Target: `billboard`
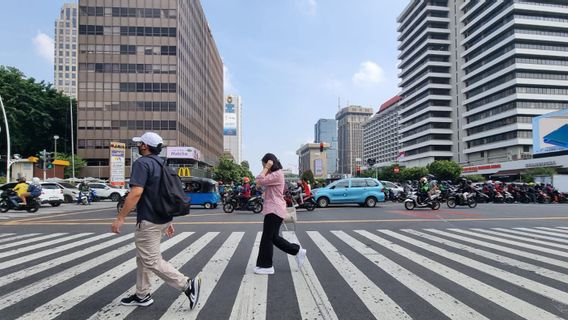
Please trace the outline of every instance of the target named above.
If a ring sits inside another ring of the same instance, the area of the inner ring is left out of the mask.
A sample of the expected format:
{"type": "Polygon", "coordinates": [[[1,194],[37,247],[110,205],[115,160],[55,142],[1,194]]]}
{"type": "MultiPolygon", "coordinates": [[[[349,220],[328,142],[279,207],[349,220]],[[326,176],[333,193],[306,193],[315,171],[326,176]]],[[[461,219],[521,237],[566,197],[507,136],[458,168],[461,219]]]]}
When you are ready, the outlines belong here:
{"type": "Polygon", "coordinates": [[[560,111],[550,113],[533,118],[532,122],[533,128],[533,155],[545,154],[568,151],[568,108],[560,111]]]}
{"type": "Polygon", "coordinates": [[[199,150],[195,148],[191,147],[167,147],[166,153],[166,157],[169,159],[189,159],[200,160],[201,156],[201,154],[199,150]]]}
{"type": "Polygon", "coordinates": [[[315,159],[314,162],[314,176],[322,176],[323,174],[323,163],[322,159],[315,159]]]}
{"type": "Polygon", "coordinates": [[[230,96],[228,99],[228,103],[225,104],[224,115],[224,129],[223,131],[225,136],[236,136],[237,134],[237,114],[235,109],[235,105],[232,103],[232,99],[230,96]]]}
{"type": "Polygon", "coordinates": [[[111,142],[110,147],[110,162],[109,160],[110,168],[109,181],[111,186],[125,186],[125,168],[126,146],[124,143],[116,142],[111,142]]]}

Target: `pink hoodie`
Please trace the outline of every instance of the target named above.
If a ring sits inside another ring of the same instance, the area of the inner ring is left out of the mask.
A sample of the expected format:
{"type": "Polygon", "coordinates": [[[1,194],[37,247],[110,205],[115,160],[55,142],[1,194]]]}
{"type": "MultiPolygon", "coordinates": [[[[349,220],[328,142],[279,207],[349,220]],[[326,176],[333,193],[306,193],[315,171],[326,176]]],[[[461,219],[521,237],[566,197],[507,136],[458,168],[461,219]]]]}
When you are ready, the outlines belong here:
{"type": "Polygon", "coordinates": [[[269,173],[265,176],[258,175],[256,178],[256,184],[266,187],[263,196],[264,202],[262,214],[264,215],[273,213],[284,219],[286,216],[286,203],[284,199],[284,194],[283,194],[285,186],[284,175],[281,169],[275,172],[269,173]]]}

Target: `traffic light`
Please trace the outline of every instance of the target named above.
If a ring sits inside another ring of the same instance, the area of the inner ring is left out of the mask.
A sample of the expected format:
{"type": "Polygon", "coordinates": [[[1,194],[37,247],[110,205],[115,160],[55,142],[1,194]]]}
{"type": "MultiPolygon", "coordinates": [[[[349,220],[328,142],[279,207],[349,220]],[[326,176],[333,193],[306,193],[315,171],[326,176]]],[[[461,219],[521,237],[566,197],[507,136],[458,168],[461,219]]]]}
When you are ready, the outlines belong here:
{"type": "Polygon", "coordinates": [[[320,152],[323,152],[324,150],[324,143],[322,142],[320,142],[319,149],[320,147],[320,152]]]}
{"type": "Polygon", "coordinates": [[[54,153],[52,152],[46,152],[46,160],[45,158],[46,164],[46,168],[48,169],[52,169],[54,167],[53,162],[54,153]]]}
{"type": "Polygon", "coordinates": [[[360,166],[356,166],[356,175],[359,176],[360,176],[361,170],[360,166]]]}
{"type": "Polygon", "coordinates": [[[53,168],[53,161],[54,153],[52,152],[48,152],[44,149],[45,150],[40,151],[38,155],[39,160],[36,166],[39,168],[45,169],[49,169],[53,168]]]}

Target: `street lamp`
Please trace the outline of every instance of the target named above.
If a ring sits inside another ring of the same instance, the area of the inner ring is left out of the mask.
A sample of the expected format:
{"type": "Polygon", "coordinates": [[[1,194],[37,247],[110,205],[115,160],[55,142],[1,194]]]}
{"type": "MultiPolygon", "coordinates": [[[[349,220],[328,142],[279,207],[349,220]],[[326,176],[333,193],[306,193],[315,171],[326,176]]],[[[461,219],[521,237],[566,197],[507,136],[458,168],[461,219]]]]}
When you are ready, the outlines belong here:
{"type": "Polygon", "coordinates": [[[53,136],[54,142],[54,159],[57,159],[57,141],[59,138],[58,134],[53,136]]]}
{"type": "Polygon", "coordinates": [[[0,97],[0,104],[3,114],[5,124],[7,141],[7,150],[6,171],[6,182],[10,182],[11,176],[10,171],[10,167],[12,163],[11,158],[11,148],[10,135],[7,117],[6,113],[2,99],[1,95],[0,97]]]}

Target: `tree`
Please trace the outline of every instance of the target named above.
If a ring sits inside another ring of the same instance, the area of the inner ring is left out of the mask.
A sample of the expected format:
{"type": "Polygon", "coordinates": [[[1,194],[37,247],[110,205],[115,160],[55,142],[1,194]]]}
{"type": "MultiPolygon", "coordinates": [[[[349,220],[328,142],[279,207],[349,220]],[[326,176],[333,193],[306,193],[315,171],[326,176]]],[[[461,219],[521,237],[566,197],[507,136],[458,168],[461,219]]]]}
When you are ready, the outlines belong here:
{"type": "Polygon", "coordinates": [[[472,181],[473,182],[484,182],[486,180],[484,176],[480,174],[475,174],[471,175],[467,175],[466,177],[467,179],[472,181]]]}
{"type": "Polygon", "coordinates": [[[401,180],[418,180],[422,177],[426,176],[429,173],[427,168],[425,167],[414,167],[410,168],[402,168],[400,171],[399,175],[401,176],[401,180]]]}
{"type": "Polygon", "coordinates": [[[444,160],[438,160],[431,163],[427,166],[428,171],[432,174],[439,180],[445,180],[456,181],[460,176],[462,172],[462,167],[454,161],[444,160]]]}
{"type": "Polygon", "coordinates": [[[301,174],[301,178],[302,180],[306,180],[310,185],[314,185],[315,183],[315,179],[313,173],[310,169],[308,169],[301,174]]]}
{"type": "MultiPolygon", "coordinates": [[[[64,173],[65,178],[69,178],[73,176],[72,173],[72,166],[71,155],[69,154],[59,153],[58,151],[57,158],[59,160],[64,160],[69,162],[70,164],[69,166],[65,168],[64,173]]],[[[84,160],[80,157],[75,154],[74,158],[75,160],[75,176],[79,175],[80,170],[86,166],[86,161],[84,160]]]]}
{"type": "MultiPolygon", "coordinates": [[[[0,66],[0,94],[3,99],[10,129],[12,152],[20,154],[25,157],[37,154],[41,150],[45,149],[52,150],[54,143],[53,136],[57,134],[60,138],[58,142],[59,151],[70,153],[71,149],[69,114],[69,98],[58,91],[50,84],[43,81],[38,83],[34,78],[28,78],[16,68],[0,66]]],[[[0,139],[0,150],[6,150],[5,139],[0,139]]],[[[4,127],[2,132],[6,132],[4,127]]]]}
{"type": "Polygon", "coordinates": [[[524,171],[521,175],[522,182],[528,183],[533,182],[534,182],[534,177],[541,176],[552,176],[556,174],[557,173],[556,169],[552,168],[534,168],[524,171]]]}
{"type": "Polygon", "coordinates": [[[248,167],[248,162],[244,161],[240,165],[235,163],[230,157],[224,155],[219,158],[219,163],[214,167],[212,171],[214,180],[222,180],[225,184],[231,181],[237,182],[241,182],[244,177],[248,177],[251,181],[254,181],[254,177],[252,173],[248,167]]]}

